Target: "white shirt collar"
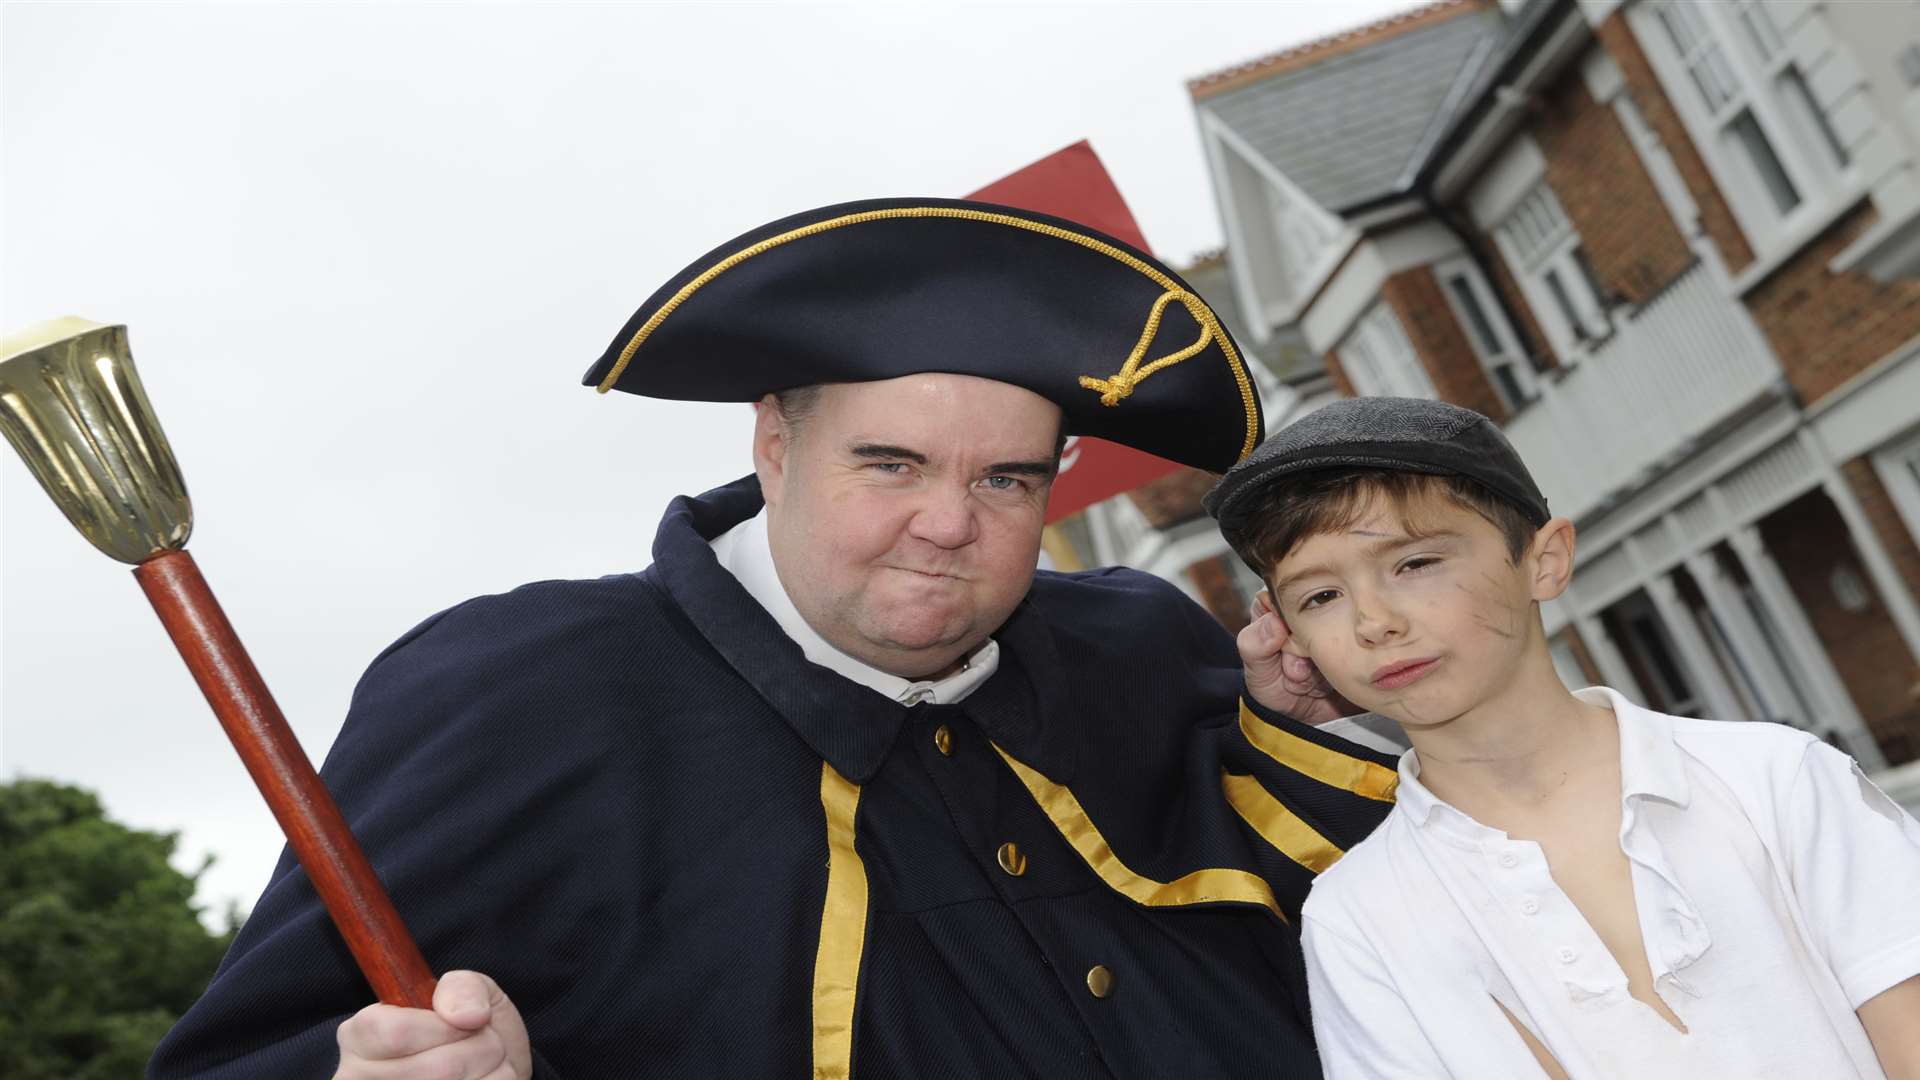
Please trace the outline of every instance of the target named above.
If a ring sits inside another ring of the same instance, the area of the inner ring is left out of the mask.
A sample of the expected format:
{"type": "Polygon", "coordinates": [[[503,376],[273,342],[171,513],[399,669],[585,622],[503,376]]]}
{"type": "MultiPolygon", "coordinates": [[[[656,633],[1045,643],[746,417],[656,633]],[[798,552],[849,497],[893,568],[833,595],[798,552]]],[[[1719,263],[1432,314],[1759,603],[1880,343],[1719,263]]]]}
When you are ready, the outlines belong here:
{"type": "MultiPolygon", "coordinates": [[[[1685,807],[1691,794],[1680,749],[1675,744],[1671,718],[1637,706],[1609,687],[1593,687],[1574,692],[1574,696],[1585,703],[1609,708],[1614,712],[1619,735],[1623,806],[1635,797],[1653,797],[1685,807]]],[[[1426,825],[1436,810],[1444,810],[1451,830],[1479,840],[1494,832],[1438,798],[1419,780],[1420,765],[1416,751],[1410,749],[1400,756],[1398,767],[1400,779],[1395,801],[1420,825],[1426,825]]]]}
{"type": "Polygon", "coordinates": [[[809,661],[903,704],[914,705],[926,700],[939,704],[954,704],[965,698],[997,670],[999,647],[991,638],[963,660],[961,671],[940,680],[909,680],[881,670],[835,648],[806,622],[780,581],[772,557],[766,522],[766,509],[709,542],[720,565],[734,575],[746,591],[773,617],[783,631],[799,645],[809,661]]]}

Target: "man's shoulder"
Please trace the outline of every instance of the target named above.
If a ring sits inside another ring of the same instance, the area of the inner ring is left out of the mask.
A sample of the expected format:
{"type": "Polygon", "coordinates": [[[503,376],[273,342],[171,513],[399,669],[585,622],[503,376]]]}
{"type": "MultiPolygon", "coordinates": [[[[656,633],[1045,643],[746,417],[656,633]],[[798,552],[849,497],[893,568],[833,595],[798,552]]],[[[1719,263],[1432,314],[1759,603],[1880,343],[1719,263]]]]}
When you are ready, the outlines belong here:
{"type": "Polygon", "coordinates": [[[658,645],[659,641],[686,634],[675,626],[670,604],[644,571],[589,579],[536,581],[504,592],[474,597],[436,613],[408,630],[373,659],[361,686],[405,675],[434,679],[477,678],[496,684],[524,675],[550,681],[613,662],[621,654],[632,657],[658,645]]]}
{"type": "Polygon", "coordinates": [[[1187,618],[1196,616],[1207,624],[1217,626],[1216,622],[1178,586],[1153,574],[1131,568],[1114,566],[1073,572],[1037,571],[1027,600],[1056,621],[1102,623],[1115,618],[1187,618]]]}
{"type": "Polygon", "coordinates": [[[1035,572],[1033,594],[1036,598],[1057,599],[1070,602],[1083,598],[1103,598],[1122,603],[1133,597],[1134,601],[1169,602],[1175,599],[1185,599],[1184,594],[1173,584],[1155,575],[1129,567],[1109,566],[1069,572],[1042,570],[1035,572]]]}
{"type": "Polygon", "coordinates": [[[1061,643],[1076,642],[1089,655],[1136,654],[1149,639],[1162,666],[1176,657],[1191,665],[1234,667],[1237,679],[1238,661],[1230,635],[1218,621],[1173,583],[1148,573],[1123,566],[1065,573],[1046,571],[1037,572],[1026,604],[1041,614],[1061,643]]]}

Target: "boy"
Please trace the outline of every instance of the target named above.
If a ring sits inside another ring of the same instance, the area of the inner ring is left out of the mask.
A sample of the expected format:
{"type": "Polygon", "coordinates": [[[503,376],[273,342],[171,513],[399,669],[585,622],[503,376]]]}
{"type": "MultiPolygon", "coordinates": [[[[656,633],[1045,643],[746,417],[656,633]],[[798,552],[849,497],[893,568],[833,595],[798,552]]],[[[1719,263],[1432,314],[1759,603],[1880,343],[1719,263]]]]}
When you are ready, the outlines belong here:
{"type": "Polygon", "coordinates": [[[1501,431],[1479,413],[1432,401],[1366,398],[1337,402],[1282,431],[1227,474],[1206,501],[1231,544],[1267,584],[1271,608],[1242,640],[1286,638],[1285,653],[1310,660],[1342,697],[1399,723],[1412,747],[1400,760],[1397,805],[1383,824],[1317,880],[1302,912],[1313,1024],[1329,1077],[1741,1077],[1920,1077],[1920,825],[1873,787],[1844,754],[1788,726],[1676,718],[1641,709],[1605,687],[1569,693],[1552,667],[1539,607],[1565,590],[1572,573],[1574,526],[1555,517],[1501,431]]]}

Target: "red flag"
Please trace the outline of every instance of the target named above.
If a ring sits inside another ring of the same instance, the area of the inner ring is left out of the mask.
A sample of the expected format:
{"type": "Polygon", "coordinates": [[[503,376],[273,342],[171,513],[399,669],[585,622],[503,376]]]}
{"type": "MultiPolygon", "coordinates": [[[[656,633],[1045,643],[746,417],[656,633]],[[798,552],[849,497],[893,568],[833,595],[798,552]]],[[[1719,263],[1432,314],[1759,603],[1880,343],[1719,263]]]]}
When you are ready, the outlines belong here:
{"type": "MultiPolygon", "coordinates": [[[[1104,166],[1087,141],[1081,141],[966,196],[970,199],[1006,205],[1063,218],[1101,231],[1145,251],[1149,248],[1135,220],[1104,166]]],[[[1074,437],[1063,454],[1060,473],[1053,486],[1046,518],[1049,524],[1088,506],[1141,485],[1181,468],[1177,463],[1105,440],[1089,437],[1074,437]]]]}

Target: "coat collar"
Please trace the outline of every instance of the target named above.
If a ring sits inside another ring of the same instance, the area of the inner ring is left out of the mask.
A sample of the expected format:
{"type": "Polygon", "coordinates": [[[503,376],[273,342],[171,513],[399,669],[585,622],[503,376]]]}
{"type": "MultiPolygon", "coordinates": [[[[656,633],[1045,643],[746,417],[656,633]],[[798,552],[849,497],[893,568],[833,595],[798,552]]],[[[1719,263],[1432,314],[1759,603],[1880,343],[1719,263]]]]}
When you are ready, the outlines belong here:
{"type": "MultiPolygon", "coordinates": [[[[805,742],[849,782],[865,783],[881,768],[911,710],[806,658],[801,648],[714,557],[710,540],[760,511],[764,503],[756,477],[749,476],[697,496],[681,496],[670,502],[655,538],[651,572],[714,650],[788,722],[805,742]]],[[[1002,668],[957,707],[973,718],[1007,751],[1064,784],[1073,772],[1062,724],[1046,722],[1049,717],[1063,717],[1059,678],[1033,679],[1031,672],[1052,672],[1057,658],[1051,632],[1028,598],[994,636],[1001,644],[1002,668]]]]}

